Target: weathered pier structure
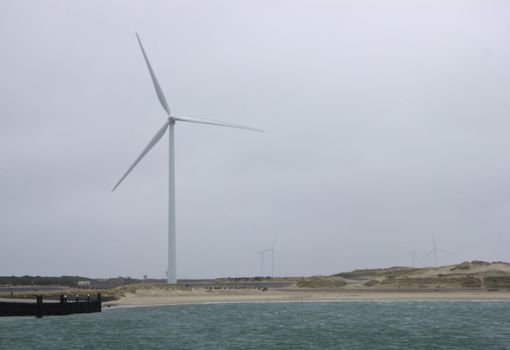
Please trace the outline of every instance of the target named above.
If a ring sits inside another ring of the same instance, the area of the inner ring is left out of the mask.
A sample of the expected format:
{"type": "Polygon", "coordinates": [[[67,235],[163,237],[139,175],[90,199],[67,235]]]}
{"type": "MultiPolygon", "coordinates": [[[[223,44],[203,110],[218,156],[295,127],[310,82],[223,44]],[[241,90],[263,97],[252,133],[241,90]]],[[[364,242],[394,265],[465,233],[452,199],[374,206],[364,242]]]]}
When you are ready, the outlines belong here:
{"type": "Polygon", "coordinates": [[[35,302],[11,301],[0,301],[0,316],[35,316],[39,318],[45,316],[67,315],[79,313],[86,313],[101,312],[102,308],[102,303],[101,294],[98,292],[96,299],[91,299],[90,296],[80,299],[77,295],[74,300],[68,300],[67,296],[63,295],[60,296],[60,301],[49,301],[43,302],[43,296],[37,296],[35,302]]]}

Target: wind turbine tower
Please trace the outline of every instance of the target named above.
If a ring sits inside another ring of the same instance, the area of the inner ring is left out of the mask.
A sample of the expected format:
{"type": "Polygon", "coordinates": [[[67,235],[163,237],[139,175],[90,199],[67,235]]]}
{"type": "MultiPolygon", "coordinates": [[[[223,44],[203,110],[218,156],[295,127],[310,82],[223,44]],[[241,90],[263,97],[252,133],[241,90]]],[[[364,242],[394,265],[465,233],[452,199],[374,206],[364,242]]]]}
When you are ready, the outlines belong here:
{"type": "Polygon", "coordinates": [[[168,228],[168,269],[167,277],[169,285],[177,283],[176,250],[176,226],[175,203],[175,175],[174,146],[174,129],[176,122],[186,122],[202,124],[213,125],[257,131],[261,130],[236,124],[227,123],[208,119],[177,116],[173,115],[171,112],[164,94],[153,70],[138,34],[136,34],[139,45],[146,64],[159,101],[166,114],[166,121],[156,133],[134,162],[113,188],[113,192],[148,152],[158,143],[168,130],[169,140],[169,183],[168,228]]]}

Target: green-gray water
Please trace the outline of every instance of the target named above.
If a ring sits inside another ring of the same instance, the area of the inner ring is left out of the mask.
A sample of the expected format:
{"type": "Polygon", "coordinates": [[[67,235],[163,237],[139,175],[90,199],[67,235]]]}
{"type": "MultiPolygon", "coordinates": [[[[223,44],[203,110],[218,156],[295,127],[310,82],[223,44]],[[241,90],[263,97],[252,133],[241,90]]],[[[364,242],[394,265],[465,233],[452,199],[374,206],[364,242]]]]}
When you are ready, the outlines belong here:
{"type": "Polygon", "coordinates": [[[100,313],[59,317],[31,318],[0,318],[0,349],[265,349],[501,349],[510,349],[510,302],[487,301],[356,301],[352,302],[304,302],[183,305],[133,308],[121,308],[100,313]]]}

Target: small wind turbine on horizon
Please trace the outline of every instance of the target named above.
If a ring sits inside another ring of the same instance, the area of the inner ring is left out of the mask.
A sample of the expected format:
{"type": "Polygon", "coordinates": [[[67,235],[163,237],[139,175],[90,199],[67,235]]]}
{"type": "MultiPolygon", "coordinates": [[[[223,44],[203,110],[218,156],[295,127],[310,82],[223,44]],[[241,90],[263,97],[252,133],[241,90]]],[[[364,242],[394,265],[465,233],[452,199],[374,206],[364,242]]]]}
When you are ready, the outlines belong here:
{"type": "Polygon", "coordinates": [[[271,253],[271,277],[274,277],[274,265],[275,267],[274,260],[274,256],[275,250],[274,248],[276,241],[273,241],[271,248],[269,248],[259,251],[258,254],[260,255],[261,259],[261,276],[265,275],[264,274],[264,263],[265,253],[271,253]]]}
{"type": "Polygon", "coordinates": [[[432,235],[433,246],[432,250],[427,253],[423,258],[424,259],[431,255],[432,253],[434,256],[434,267],[437,267],[437,252],[440,251],[441,251],[445,253],[452,254],[452,253],[448,251],[438,247],[437,246],[436,242],[435,237],[436,236],[432,235]]]}
{"type": "Polygon", "coordinates": [[[158,98],[160,103],[167,115],[167,119],[163,125],[156,133],[134,162],[113,188],[112,193],[141,160],[160,140],[165,134],[168,129],[169,133],[169,191],[168,226],[168,263],[167,278],[168,282],[173,284],[177,282],[176,254],[176,230],[175,207],[175,184],[174,149],[174,127],[177,122],[186,122],[220,126],[243,129],[262,132],[261,130],[241,125],[200,118],[196,118],[184,117],[172,115],[164,94],[153,70],[138,34],[136,33],[137,39],[151,77],[158,98]]]}

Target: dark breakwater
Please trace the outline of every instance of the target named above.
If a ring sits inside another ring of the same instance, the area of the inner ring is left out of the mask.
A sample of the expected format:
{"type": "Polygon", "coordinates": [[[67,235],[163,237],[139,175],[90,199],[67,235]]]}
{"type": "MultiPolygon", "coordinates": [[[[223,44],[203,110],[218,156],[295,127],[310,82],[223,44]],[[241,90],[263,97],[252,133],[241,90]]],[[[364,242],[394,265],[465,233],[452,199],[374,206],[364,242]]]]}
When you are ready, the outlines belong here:
{"type": "Polygon", "coordinates": [[[77,296],[76,300],[68,301],[66,296],[61,295],[60,302],[44,302],[42,296],[37,296],[36,301],[34,302],[0,302],[0,316],[34,316],[38,317],[60,315],[67,315],[81,313],[86,313],[101,312],[102,306],[101,294],[98,294],[96,299],[91,299],[90,297],[80,300],[77,296]]]}

